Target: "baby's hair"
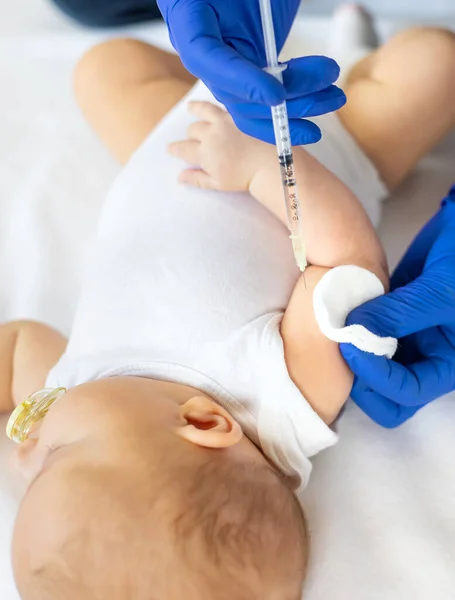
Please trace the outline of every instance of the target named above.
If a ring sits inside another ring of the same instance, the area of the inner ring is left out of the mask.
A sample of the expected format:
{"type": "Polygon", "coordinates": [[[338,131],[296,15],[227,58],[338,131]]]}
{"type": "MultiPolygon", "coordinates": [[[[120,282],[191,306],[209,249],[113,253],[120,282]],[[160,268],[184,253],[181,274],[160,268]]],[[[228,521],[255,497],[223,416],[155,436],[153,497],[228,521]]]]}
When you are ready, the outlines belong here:
{"type": "Polygon", "coordinates": [[[178,544],[187,564],[196,576],[196,581],[206,578],[213,600],[226,599],[244,600],[275,598],[282,600],[301,600],[301,584],[307,564],[308,540],[306,521],[296,498],[285,478],[270,466],[262,464],[251,465],[222,461],[222,469],[217,461],[210,461],[200,467],[196,477],[191,482],[186,509],[174,520],[174,530],[178,544]],[[206,554],[205,561],[193,557],[192,550],[195,546],[201,548],[201,554],[206,554]],[[297,582],[295,594],[285,594],[290,582],[297,582]]]}
{"type": "MultiPolygon", "coordinates": [[[[145,477],[124,483],[132,494],[118,493],[119,479],[100,489],[94,489],[92,475],[88,486],[79,480],[86,477],[80,473],[76,476],[81,485],[75,487],[74,502],[83,503],[86,491],[97,499],[96,519],[80,505],[81,526],[71,528],[65,541],[39,569],[28,573],[20,588],[24,600],[185,600],[300,600],[307,559],[308,537],[305,520],[297,500],[285,479],[270,466],[263,464],[248,466],[217,456],[216,460],[208,460],[194,469],[179,467],[170,470],[169,476],[159,490],[150,490],[145,477]]],[[[68,519],[78,514],[78,506],[68,507],[68,519]]]]}

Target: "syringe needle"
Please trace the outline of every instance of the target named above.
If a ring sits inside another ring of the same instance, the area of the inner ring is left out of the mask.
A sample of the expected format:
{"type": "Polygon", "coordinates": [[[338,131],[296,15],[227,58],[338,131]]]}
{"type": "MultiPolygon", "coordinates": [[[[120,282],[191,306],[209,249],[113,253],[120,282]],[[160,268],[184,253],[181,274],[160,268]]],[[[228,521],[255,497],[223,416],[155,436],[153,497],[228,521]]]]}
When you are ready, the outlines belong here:
{"type": "MultiPolygon", "coordinates": [[[[275,138],[280,165],[289,227],[296,263],[303,274],[307,265],[305,243],[301,219],[300,205],[297,188],[293,155],[292,151],[290,130],[286,102],[271,108],[275,138]]],[[[259,0],[267,62],[267,71],[283,83],[282,71],[286,68],[279,64],[270,0],[259,0]]]]}

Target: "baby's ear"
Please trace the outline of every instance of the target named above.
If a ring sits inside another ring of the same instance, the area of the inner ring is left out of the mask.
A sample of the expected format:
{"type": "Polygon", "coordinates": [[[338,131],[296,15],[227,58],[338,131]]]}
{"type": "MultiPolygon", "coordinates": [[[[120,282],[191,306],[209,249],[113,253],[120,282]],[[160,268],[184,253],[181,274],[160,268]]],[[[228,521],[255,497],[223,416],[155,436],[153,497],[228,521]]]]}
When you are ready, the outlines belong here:
{"type": "Polygon", "coordinates": [[[243,436],[242,429],[235,419],[223,408],[215,402],[204,396],[195,396],[180,407],[180,414],[183,420],[183,424],[178,427],[178,435],[184,439],[197,445],[208,448],[227,448],[239,443],[243,436]]]}
{"type": "Polygon", "coordinates": [[[48,454],[49,449],[39,444],[39,440],[31,438],[19,444],[19,445],[15,450],[12,459],[13,465],[28,482],[31,482],[41,471],[48,454]]]}

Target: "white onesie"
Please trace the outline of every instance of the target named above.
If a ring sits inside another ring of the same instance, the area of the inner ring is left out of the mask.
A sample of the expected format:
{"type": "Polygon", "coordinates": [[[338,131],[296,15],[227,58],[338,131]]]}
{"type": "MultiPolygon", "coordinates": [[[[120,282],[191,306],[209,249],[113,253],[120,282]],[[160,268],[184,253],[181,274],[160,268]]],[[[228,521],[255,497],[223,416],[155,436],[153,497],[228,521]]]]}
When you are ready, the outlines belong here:
{"type": "MultiPolygon", "coordinates": [[[[306,483],[311,467],[309,457],[335,443],[337,436],[310,407],[288,375],[279,328],[283,314],[299,275],[286,228],[247,194],[209,192],[183,187],[176,182],[183,163],[167,155],[166,146],[172,140],[182,139],[191,120],[186,107],[187,98],[171,111],[143,144],[117,179],[104,206],[88,275],[78,307],[67,350],[49,375],[47,385],[70,387],[89,381],[117,375],[141,376],[186,384],[204,392],[224,406],[240,423],[244,431],[285,474],[296,478],[298,487],[306,483]]],[[[375,280],[370,290],[361,289],[357,303],[381,293],[382,285],[375,280]]],[[[190,94],[191,98],[208,98],[208,91],[199,84],[190,94]]]]}

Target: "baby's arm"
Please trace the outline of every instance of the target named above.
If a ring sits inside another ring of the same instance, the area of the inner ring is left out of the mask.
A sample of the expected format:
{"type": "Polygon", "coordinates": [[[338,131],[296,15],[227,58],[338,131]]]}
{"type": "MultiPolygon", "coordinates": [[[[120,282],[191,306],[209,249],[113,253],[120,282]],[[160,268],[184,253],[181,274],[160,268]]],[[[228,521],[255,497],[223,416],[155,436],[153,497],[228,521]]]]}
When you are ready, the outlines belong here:
{"type": "Polygon", "coordinates": [[[46,325],[28,321],[15,321],[0,326],[0,412],[10,412],[15,406],[23,401],[31,394],[44,387],[47,376],[50,370],[56,363],[64,352],[67,342],[61,334],[46,325]]]}
{"type": "MultiPolygon", "coordinates": [[[[287,220],[278,158],[274,147],[247,136],[237,130],[230,116],[223,110],[207,102],[190,102],[189,111],[202,120],[188,127],[188,140],[172,143],[168,150],[176,156],[190,163],[200,165],[200,168],[183,170],[180,177],[181,182],[207,189],[230,191],[247,191],[286,225],[287,220]]],[[[308,262],[312,265],[330,268],[341,265],[354,264],[372,270],[386,286],[388,280],[385,255],[375,231],[361,204],[351,191],[334,175],[300,146],[293,150],[308,256],[308,262]]]]}
{"type": "MultiPolygon", "coordinates": [[[[388,277],[386,259],[382,247],[371,223],[359,201],[342,182],[302,148],[296,148],[294,154],[296,173],[301,203],[301,210],[307,246],[309,266],[305,273],[305,279],[300,278],[295,288],[282,322],[281,331],[284,343],[286,361],[290,376],[321,417],[330,423],[338,415],[352,388],[353,376],[342,358],[337,345],[322,335],[316,322],[313,310],[313,292],[320,279],[332,268],[343,265],[355,265],[366,268],[376,274],[387,289],[388,277]]],[[[249,188],[252,195],[259,201],[274,211],[281,220],[286,221],[279,169],[273,168],[271,159],[254,175],[249,188]]]]}
{"type": "MultiPolygon", "coordinates": [[[[385,255],[372,224],[359,201],[349,189],[332,173],[301,147],[296,147],[294,151],[294,157],[304,233],[307,247],[309,265],[331,268],[341,265],[352,264],[364,267],[374,272],[386,286],[388,280],[385,255]]],[[[287,223],[281,180],[275,149],[272,148],[271,156],[264,160],[264,164],[254,175],[249,186],[250,193],[262,204],[269,208],[283,223],[287,223]]]]}
{"type": "MultiPolygon", "coordinates": [[[[385,255],[372,225],[359,201],[343,183],[302,148],[295,148],[295,165],[310,266],[306,270],[304,279],[299,279],[283,319],[281,330],[284,343],[286,362],[291,378],[319,414],[328,422],[333,421],[349,395],[352,385],[353,376],[341,356],[337,344],[327,339],[320,331],[313,313],[313,290],[326,272],[335,267],[347,264],[361,266],[375,273],[387,288],[388,282],[385,255]]],[[[179,178],[182,182],[210,189],[248,191],[282,221],[286,223],[285,209],[276,149],[246,136],[236,129],[229,115],[215,106],[205,103],[192,103],[189,110],[204,121],[195,123],[188,129],[189,140],[170,145],[171,153],[202,168],[185,170],[179,178]]]]}

